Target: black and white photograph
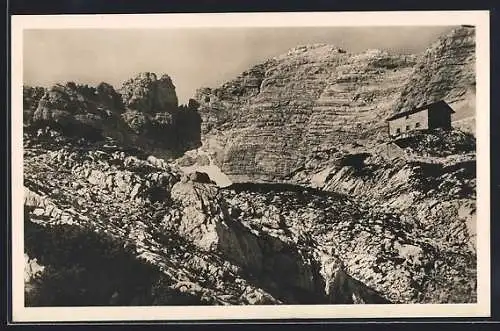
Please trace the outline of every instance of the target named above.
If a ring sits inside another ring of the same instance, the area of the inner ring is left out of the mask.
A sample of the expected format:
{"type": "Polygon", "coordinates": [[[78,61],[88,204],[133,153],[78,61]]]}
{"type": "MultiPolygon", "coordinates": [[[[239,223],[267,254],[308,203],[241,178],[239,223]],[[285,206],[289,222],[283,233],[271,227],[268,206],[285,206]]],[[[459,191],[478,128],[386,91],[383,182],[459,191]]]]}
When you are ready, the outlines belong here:
{"type": "Polygon", "coordinates": [[[369,13],[194,14],[57,17],[14,17],[12,110],[13,156],[13,256],[14,317],[29,320],[183,319],[434,316],[489,316],[488,97],[488,12],[369,13]]]}

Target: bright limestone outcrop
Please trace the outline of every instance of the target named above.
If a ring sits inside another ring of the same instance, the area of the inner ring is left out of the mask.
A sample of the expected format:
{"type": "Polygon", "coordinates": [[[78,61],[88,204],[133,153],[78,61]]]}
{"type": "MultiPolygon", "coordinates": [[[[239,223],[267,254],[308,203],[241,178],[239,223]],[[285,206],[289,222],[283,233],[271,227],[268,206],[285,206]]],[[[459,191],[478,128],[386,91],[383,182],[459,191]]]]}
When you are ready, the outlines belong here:
{"type": "Polygon", "coordinates": [[[351,54],[332,46],[322,44],[295,48],[286,54],[279,56],[253,68],[234,80],[214,90],[206,89],[199,90],[196,99],[201,105],[199,112],[203,120],[202,129],[208,137],[215,136],[224,147],[224,151],[218,158],[222,171],[235,181],[283,179],[303,164],[307,155],[314,147],[354,141],[374,132],[383,131],[385,115],[389,114],[403,84],[407,80],[416,60],[415,56],[393,55],[377,50],[367,51],[360,54],[351,54]]]}

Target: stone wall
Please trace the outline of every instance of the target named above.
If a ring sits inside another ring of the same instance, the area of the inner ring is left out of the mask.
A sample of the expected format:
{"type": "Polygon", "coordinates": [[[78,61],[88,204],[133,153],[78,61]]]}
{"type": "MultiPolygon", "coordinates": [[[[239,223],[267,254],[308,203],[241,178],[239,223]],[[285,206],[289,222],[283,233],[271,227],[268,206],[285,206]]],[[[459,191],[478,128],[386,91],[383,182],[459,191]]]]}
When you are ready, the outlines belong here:
{"type": "Polygon", "coordinates": [[[410,131],[414,130],[423,129],[429,129],[429,119],[428,121],[429,113],[429,109],[424,109],[416,113],[410,114],[406,116],[400,117],[390,121],[388,125],[389,125],[390,133],[391,136],[410,131]]]}

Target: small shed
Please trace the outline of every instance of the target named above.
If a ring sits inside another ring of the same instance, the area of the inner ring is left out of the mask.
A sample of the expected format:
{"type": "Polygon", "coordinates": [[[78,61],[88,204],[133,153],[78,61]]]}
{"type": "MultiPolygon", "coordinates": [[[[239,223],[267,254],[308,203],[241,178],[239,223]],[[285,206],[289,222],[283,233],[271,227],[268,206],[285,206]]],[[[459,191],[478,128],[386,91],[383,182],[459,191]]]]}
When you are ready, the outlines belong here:
{"type": "Polygon", "coordinates": [[[441,100],[436,102],[412,109],[407,111],[395,113],[386,120],[388,123],[388,132],[390,137],[394,137],[399,136],[407,132],[417,130],[423,130],[440,128],[449,129],[451,128],[451,115],[455,111],[443,100],[441,100]]]}

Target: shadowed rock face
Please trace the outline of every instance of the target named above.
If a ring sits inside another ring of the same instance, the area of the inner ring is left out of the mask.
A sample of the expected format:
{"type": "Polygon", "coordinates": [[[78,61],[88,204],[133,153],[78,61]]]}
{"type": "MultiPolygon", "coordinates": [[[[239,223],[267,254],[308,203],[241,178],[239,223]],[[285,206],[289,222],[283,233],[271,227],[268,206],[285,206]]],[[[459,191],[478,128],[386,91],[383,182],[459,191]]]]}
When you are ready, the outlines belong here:
{"type": "Polygon", "coordinates": [[[200,89],[195,97],[201,105],[199,110],[203,120],[202,129],[206,139],[217,139],[223,147],[218,153],[217,163],[232,181],[272,181],[284,179],[307,161],[308,153],[314,148],[337,147],[348,142],[363,141],[371,144],[384,141],[387,134],[385,119],[392,112],[429,102],[444,99],[457,111],[457,119],[472,115],[474,110],[475,83],[474,78],[474,29],[463,27],[455,30],[432,45],[424,54],[403,56],[376,50],[372,50],[357,54],[347,53],[328,45],[316,45],[299,47],[256,66],[245,72],[235,79],[215,89],[200,89]]]}
{"type": "Polygon", "coordinates": [[[23,123],[31,123],[33,119],[33,115],[37,108],[40,100],[44,95],[46,93],[46,89],[42,87],[23,86],[23,123]]]}
{"type": "Polygon", "coordinates": [[[130,130],[139,137],[133,142],[146,149],[150,146],[155,146],[160,148],[176,150],[184,150],[196,147],[200,144],[200,128],[201,120],[195,106],[179,106],[175,88],[171,79],[168,75],[163,75],[158,79],[155,73],[144,72],[123,83],[120,92],[126,111],[122,114],[122,118],[130,130]]]}
{"type": "Polygon", "coordinates": [[[199,146],[201,138],[200,133],[201,118],[196,110],[196,105],[192,100],[188,106],[183,105],[179,106],[173,83],[168,75],[163,75],[159,80],[154,73],[142,73],[125,82],[119,92],[107,83],[101,83],[96,88],[69,82],[64,85],[58,84],[48,89],[24,87],[24,122],[28,130],[49,127],[55,128],[65,135],[102,140],[107,137],[156,153],[157,151],[174,154],[199,146]]]}

